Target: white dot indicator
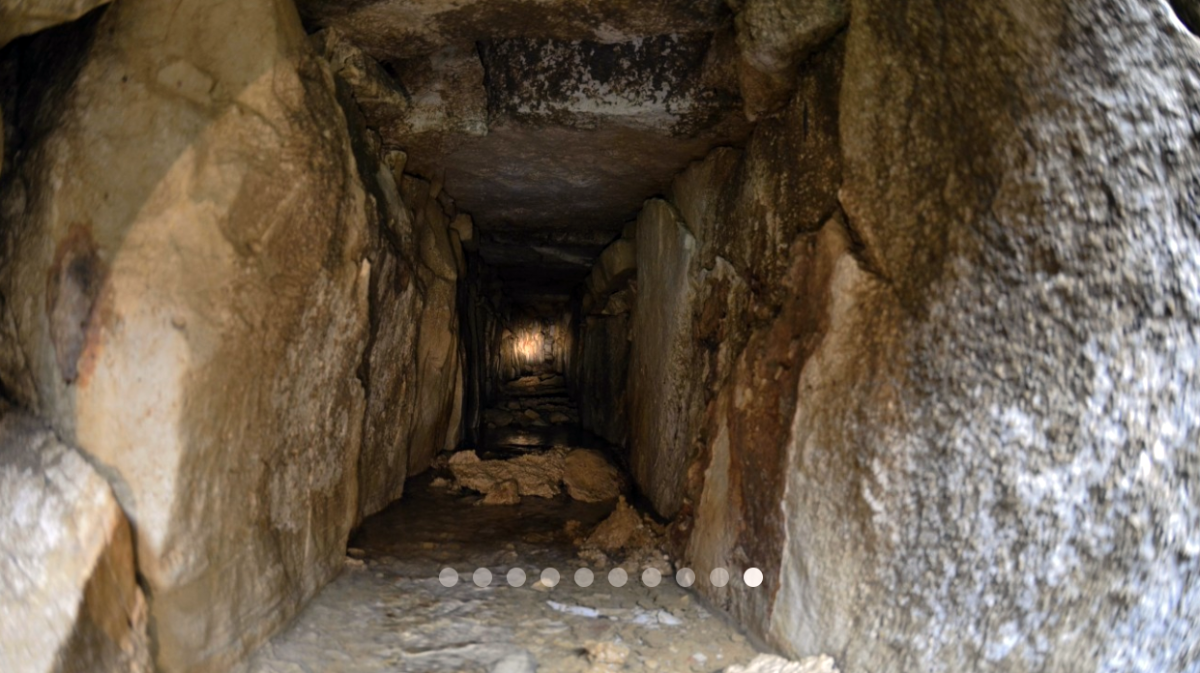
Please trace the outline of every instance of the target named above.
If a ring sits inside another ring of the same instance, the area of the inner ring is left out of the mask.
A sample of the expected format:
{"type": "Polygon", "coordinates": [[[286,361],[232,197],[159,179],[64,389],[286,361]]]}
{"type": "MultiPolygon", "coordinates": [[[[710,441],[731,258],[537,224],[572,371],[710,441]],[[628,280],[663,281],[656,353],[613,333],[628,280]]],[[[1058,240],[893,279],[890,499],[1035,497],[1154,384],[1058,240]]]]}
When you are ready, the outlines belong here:
{"type": "Polygon", "coordinates": [[[746,585],[752,588],[760,586],[763,580],[763,574],[760,569],[753,567],[744,571],[743,579],[746,585]]]}
{"type": "Polygon", "coordinates": [[[687,588],[692,586],[694,584],[696,577],[695,572],[689,568],[681,568],[676,574],[676,580],[679,586],[687,588]]]}
{"type": "Polygon", "coordinates": [[[648,568],[643,571],[641,578],[644,585],[651,588],[657,587],[661,583],[662,575],[658,569],[654,568],[648,568]]]}
{"type": "Polygon", "coordinates": [[[587,587],[591,586],[594,580],[594,575],[592,571],[587,568],[580,568],[575,572],[574,577],[576,584],[581,587],[587,587]]]}
{"type": "Polygon", "coordinates": [[[486,587],[492,582],[492,573],[486,568],[478,568],[473,574],[473,582],[480,588],[486,587]]]}
{"type": "Polygon", "coordinates": [[[452,568],[447,567],[440,570],[439,579],[440,583],[445,587],[449,588],[455,586],[459,580],[459,574],[452,568]]]}
{"type": "Polygon", "coordinates": [[[626,571],[619,567],[612,570],[608,573],[608,579],[610,584],[615,587],[622,587],[627,583],[628,577],[626,571]]]}
{"type": "Polygon", "coordinates": [[[556,586],[560,581],[561,577],[559,572],[553,568],[544,568],[540,575],[540,579],[543,585],[552,588],[556,586]]]}
{"type": "Polygon", "coordinates": [[[520,568],[511,568],[507,574],[507,580],[509,585],[513,587],[522,587],[527,578],[525,571],[520,568]]]}
{"type": "Polygon", "coordinates": [[[713,586],[720,588],[724,587],[728,584],[730,577],[729,572],[724,568],[719,567],[712,570],[710,574],[710,580],[713,586]]]}

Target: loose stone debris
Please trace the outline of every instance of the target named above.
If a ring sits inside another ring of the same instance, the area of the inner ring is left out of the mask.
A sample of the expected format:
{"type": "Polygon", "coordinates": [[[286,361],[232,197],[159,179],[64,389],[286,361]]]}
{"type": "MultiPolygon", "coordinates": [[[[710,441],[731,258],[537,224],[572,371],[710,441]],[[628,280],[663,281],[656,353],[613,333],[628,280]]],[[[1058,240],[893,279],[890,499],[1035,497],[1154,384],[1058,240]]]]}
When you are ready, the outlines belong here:
{"type": "Polygon", "coordinates": [[[368,520],[352,539],[349,560],[362,563],[362,570],[344,573],[317,596],[289,629],[271,639],[238,673],[296,673],[307,671],[358,673],[607,673],[611,671],[713,673],[754,660],[759,652],[749,640],[704,605],[666,573],[658,587],[644,585],[638,568],[621,587],[611,585],[605,572],[580,558],[578,545],[604,541],[616,560],[648,547],[660,556],[661,526],[644,518],[622,498],[614,504],[577,501],[562,492],[553,498],[529,497],[510,507],[477,507],[478,494],[434,487],[432,474],[409,480],[403,500],[368,520]],[[584,588],[574,583],[575,570],[586,567],[595,571],[595,582],[584,588]],[[479,567],[489,569],[492,579],[485,587],[476,586],[472,576],[479,567]],[[517,567],[529,578],[520,586],[510,586],[505,577],[517,567]],[[458,574],[456,584],[444,587],[438,575],[449,566],[458,574]],[[541,578],[542,569],[555,568],[562,578],[551,585],[541,578]]]}

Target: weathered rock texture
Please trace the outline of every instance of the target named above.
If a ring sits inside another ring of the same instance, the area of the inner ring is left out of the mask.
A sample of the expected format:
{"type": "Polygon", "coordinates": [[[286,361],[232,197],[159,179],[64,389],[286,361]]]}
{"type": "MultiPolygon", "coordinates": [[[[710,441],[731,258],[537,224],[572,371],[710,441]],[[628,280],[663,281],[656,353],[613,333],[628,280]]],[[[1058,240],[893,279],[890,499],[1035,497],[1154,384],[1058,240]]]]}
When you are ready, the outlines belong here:
{"type": "Polygon", "coordinates": [[[815,50],[846,24],[848,17],[848,3],[844,0],[746,0],[740,3],[735,19],[737,42],[740,52],[739,75],[741,92],[745,102],[747,116],[753,119],[764,113],[775,111],[787,103],[794,89],[796,66],[809,54],[815,50]]]}
{"type": "Polygon", "coordinates": [[[370,330],[366,353],[358,374],[365,386],[366,400],[362,447],[359,457],[359,517],[372,514],[402,496],[405,478],[426,468],[435,452],[458,444],[463,388],[455,279],[459,276],[457,241],[440,206],[428,195],[429,185],[403,173],[404,155],[393,152],[382,154],[377,134],[365,127],[357,101],[348,94],[348,87],[340,87],[342,105],[349,120],[359,172],[367,189],[367,256],[371,263],[370,330]],[[407,196],[402,199],[398,184],[405,185],[407,196]]]}
{"type": "Polygon", "coordinates": [[[664,200],[652,200],[643,210],[637,223],[638,296],[633,316],[635,328],[630,352],[628,390],[631,453],[633,474],[661,514],[672,517],[682,505],[682,483],[696,423],[689,413],[694,407],[691,397],[697,390],[692,382],[692,310],[695,299],[695,285],[692,280],[693,260],[696,250],[696,239],[681,222],[675,209],[664,200]]]}
{"type": "Polygon", "coordinates": [[[378,130],[383,146],[408,152],[411,172],[444,185],[459,207],[472,213],[482,246],[479,254],[505,281],[507,294],[518,303],[563,302],[599,254],[647,198],[661,191],[675,174],[715,146],[741,142],[750,130],[742,113],[732,16],[717,2],[646,5],[621,1],[595,3],[570,1],[542,3],[373,2],[365,5],[318,1],[302,3],[302,9],[360,103],[369,125],[378,130]]]}
{"type": "MultiPolygon", "coordinates": [[[[105,12],[76,69],[59,73],[61,96],[28,121],[23,163],[4,175],[5,235],[0,274],[5,344],[17,344],[0,373],[5,389],[101,465],[136,532],[138,569],[150,591],[150,616],[157,666],[164,671],[224,670],[281,624],[342,567],[347,535],[359,512],[358,474],[365,403],[359,370],[371,333],[367,206],[330,71],[310,52],[295,10],[283,2],[233,7],[185,0],[177,3],[124,2],[105,12]]],[[[435,371],[454,354],[453,283],[435,302],[448,317],[421,325],[430,332],[422,372],[435,371]]],[[[440,396],[455,395],[450,374],[433,382],[440,396]]],[[[381,259],[379,274],[402,275],[381,259]]]]}
{"type": "Polygon", "coordinates": [[[473,450],[456,452],[449,460],[449,468],[459,485],[485,494],[511,489],[509,482],[516,482],[519,496],[553,497],[559,493],[564,471],[564,453],[560,450],[522,455],[508,460],[480,460],[473,450]]]}
{"type": "Polygon", "coordinates": [[[30,34],[50,27],[77,19],[96,7],[106,4],[109,0],[0,0],[0,48],[19,36],[30,34]]]}
{"type": "Polygon", "coordinates": [[[76,451],[61,444],[52,432],[30,416],[6,410],[0,402],[0,506],[6,514],[0,526],[0,635],[0,670],[28,673],[87,671],[122,673],[151,670],[146,624],[146,602],[135,580],[134,550],[129,524],[106,482],[76,451]]]}
{"type": "Polygon", "coordinates": [[[553,0],[534,4],[485,0],[386,0],[379,2],[360,2],[353,0],[301,0],[298,4],[307,21],[315,25],[337,27],[378,60],[390,61],[421,56],[453,43],[471,43],[487,39],[528,37],[566,41],[623,42],[647,35],[711,33],[722,25],[727,15],[721,0],[679,3],[646,3],[633,0],[553,0]]]}
{"type": "Polygon", "coordinates": [[[602,502],[617,499],[621,492],[621,483],[620,476],[615,466],[599,451],[587,449],[574,449],[567,453],[564,460],[563,480],[569,495],[576,500],[587,502],[602,502]]]}
{"type": "Polygon", "coordinates": [[[1195,142],[1200,46],[1164,4],[1139,2],[1035,3],[1014,0],[982,8],[852,2],[850,32],[805,60],[789,105],[760,122],[745,153],[718,151],[677,179],[665,201],[650,202],[638,222],[637,294],[629,375],[633,474],[660,511],[678,515],[673,533],[698,575],[715,567],[764,569],[764,586],[701,590],[792,655],[834,654],[842,671],[1190,670],[1196,656],[1189,630],[1200,615],[1200,507],[1193,497],[1200,468],[1197,361],[1200,315],[1200,153],[1195,142]]]}

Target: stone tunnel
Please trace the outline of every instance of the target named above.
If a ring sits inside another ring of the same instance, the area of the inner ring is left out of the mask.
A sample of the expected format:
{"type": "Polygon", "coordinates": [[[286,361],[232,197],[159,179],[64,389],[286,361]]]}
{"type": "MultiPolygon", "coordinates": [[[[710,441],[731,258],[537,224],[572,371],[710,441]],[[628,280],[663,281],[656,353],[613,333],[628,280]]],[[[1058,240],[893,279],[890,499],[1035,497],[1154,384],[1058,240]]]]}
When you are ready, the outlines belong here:
{"type": "Polygon", "coordinates": [[[1200,672],[1200,44],[1197,0],[909,0],[252,0],[0,0],[0,672],[651,672],[1200,672]]]}

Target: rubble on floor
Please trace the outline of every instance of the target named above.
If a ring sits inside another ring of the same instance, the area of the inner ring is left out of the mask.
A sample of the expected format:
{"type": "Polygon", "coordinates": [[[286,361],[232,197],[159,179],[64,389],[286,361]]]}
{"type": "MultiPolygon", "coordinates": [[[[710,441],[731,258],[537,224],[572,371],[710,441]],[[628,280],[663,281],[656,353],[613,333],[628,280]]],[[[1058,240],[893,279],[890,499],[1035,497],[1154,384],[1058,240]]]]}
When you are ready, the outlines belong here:
{"type": "Polygon", "coordinates": [[[481,460],[473,450],[456,452],[450,457],[448,466],[458,485],[488,495],[508,481],[516,481],[520,496],[535,496],[551,498],[559,493],[564,471],[564,451],[560,450],[522,455],[506,460],[481,460]]]}
{"type": "Polygon", "coordinates": [[[555,497],[564,487],[573,499],[585,502],[602,502],[615,500],[620,495],[623,482],[619,471],[599,450],[558,448],[536,453],[528,453],[505,459],[483,460],[472,450],[459,451],[449,456],[448,460],[437,462],[448,470],[455,480],[453,484],[440,477],[436,487],[467,488],[486,495],[483,504],[516,504],[520,496],[555,497]]]}
{"type": "Polygon", "coordinates": [[[599,451],[587,449],[574,449],[565,456],[563,480],[569,494],[573,499],[588,502],[602,502],[612,500],[618,497],[621,491],[621,480],[617,468],[599,451]]]}
{"type": "Polygon", "coordinates": [[[657,570],[662,577],[673,573],[675,568],[667,551],[665,527],[658,523],[648,514],[640,513],[621,496],[611,514],[585,536],[579,535],[582,527],[575,521],[568,521],[563,531],[572,536],[579,550],[578,557],[594,567],[602,569],[612,566],[620,567],[630,575],[639,574],[649,568],[657,570]]]}
{"type": "Polygon", "coordinates": [[[302,671],[337,671],[341,673],[585,673],[720,673],[732,664],[751,662],[759,652],[755,645],[666,574],[659,585],[650,588],[632,573],[624,584],[615,587],[604,573],[577,557],[573,538],[583,537],[612,515],[611,505],[574,501],[561,494],[556,499],[526,498],[512,508],[474,507],[475,498],[432,487],[433,476],[423,476],[406,483],[405,500],[369,519],[351,541],[354,556],[362,556],[363,569],[344,573],[324,590],[287,630],[271,639],[238,673],[292,673],[302,671]],[[594,582],[585,588],[573,579],[580,568],[596,570],[594,582]],[[512,569],[522,569],[528,581],[511,586],[506,578],[512,569]],[[562,579],[548,584],[540,579],[542,570],[556,568],[562,579]],[[492,580],[481,587],[473,582],[477,569],[488,569],[492,580]],[[457,581],[447,587],[441,580],[446,568],[457,581]]]}

